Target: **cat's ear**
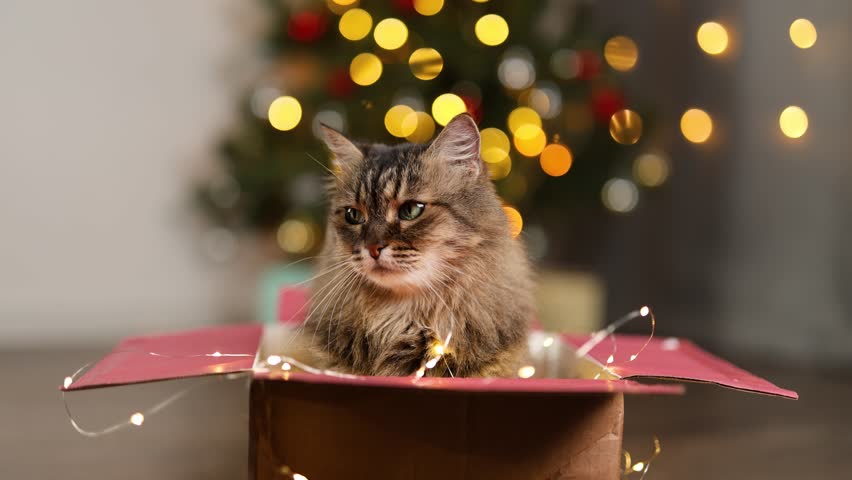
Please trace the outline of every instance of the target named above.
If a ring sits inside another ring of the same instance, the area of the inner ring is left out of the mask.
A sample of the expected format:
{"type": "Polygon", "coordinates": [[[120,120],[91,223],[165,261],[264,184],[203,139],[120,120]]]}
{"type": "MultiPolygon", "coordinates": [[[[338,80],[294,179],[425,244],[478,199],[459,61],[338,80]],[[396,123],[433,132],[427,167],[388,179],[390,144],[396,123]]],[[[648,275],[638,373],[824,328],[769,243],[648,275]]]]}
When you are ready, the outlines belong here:
{"type": "Polygon", "coordinates": [[[427,155],[432,159],[452,165],[466,168],[473,176],[478,176],[482,168],[482,162],[480,158],[480,135],[478,127],[472,117],[467,112],[456,116],[449,122],[427,150],[427,155]]]}
{"type": "Polygon", "coordinates": [[[352,142],[341,133],[333,128],[321,123],[320,126],[323,133],[324,140],[332,155],[332,160],[333,164],[342,168],[346,167],[363,159],[363,152],[352,142]]]}

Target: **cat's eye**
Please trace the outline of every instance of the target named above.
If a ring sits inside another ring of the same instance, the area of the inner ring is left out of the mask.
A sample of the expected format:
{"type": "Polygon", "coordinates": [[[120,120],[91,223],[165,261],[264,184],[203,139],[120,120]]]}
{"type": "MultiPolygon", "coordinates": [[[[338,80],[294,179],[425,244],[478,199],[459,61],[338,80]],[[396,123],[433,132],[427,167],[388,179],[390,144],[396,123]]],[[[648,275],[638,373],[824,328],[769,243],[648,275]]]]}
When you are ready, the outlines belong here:
{"type": "Polygon", "coordinates": [[[413,201],[409,201],[402,204],[399,208],[398,213],[398,217],[402,220],[413,220],[419,217],[423,212],[425,208],[425,204],[419,202],[413,201]]]}
{"type": "Polygon", "coordinates": [[[365,222],[365,218],[362,212],[356,208],[350,207],[346,207],[344,213],[345,220],[350,224],[355,225],[362,224],[365,222]]]}

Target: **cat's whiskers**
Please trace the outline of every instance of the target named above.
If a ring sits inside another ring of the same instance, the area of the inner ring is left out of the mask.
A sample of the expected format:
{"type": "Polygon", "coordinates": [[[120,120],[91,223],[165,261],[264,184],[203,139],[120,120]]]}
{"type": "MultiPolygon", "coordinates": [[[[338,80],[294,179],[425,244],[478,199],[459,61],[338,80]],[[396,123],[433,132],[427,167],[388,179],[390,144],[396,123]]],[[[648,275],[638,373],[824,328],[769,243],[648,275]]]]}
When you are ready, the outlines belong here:
{"type": "MultiPolygon", "coordinates": [[[[353,284],[360,280],[360,275],[357,271],[353,270],[354,275],[346,282],[341,290],[342,294],[339,294],[332,307],[331,313],[327,320],[328,326],[328,334],[327,338],[330,346],[331,326],[335,319],[334,314],[337,306],[341,299],[348,298],[350,294],[355,290],[349,287],[353,284]]],[[[325,315],[324,311],[322,315],[325,315]]]]}
{"type": "Polygon", "coordinates": [[[316,323],[314,333],[315,338],[318,329],[323,320],[321,315],[317,317],[316,314],[318,311],[327,301],[341,285],[355,271],[352,269],[343,269],[343,271],[337,273],[334,278],[316,292],[315,291],[314,298],[322,294],[322,298],[317,302],[312,304],[308,314],[307,319],[316,323]]]}

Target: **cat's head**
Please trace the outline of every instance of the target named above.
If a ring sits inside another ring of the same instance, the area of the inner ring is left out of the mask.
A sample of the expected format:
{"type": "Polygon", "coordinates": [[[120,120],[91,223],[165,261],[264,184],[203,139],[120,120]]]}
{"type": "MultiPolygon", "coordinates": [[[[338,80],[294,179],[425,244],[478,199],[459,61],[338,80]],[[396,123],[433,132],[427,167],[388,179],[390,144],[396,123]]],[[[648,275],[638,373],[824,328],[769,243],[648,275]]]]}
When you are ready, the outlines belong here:
{"type": "Polygon", "coordinates": [[[326,142],[332,154],[335,174],[330,191],[329,232],[330,251],[351,263],[355,269],[377,286],[396,292],[424,291],[452,281],[453,277],[462,273],[465,262],[474,260],[479,249],[493,248],[494,243],[508,238],[508,226],[486,168],[480,157],[480,138],[477,126],[469,115],[461,114],[451,121],[431,144],[402,144],[390,146],[375,144],[356,144],[331,128],[324,128],[326,142]]]}

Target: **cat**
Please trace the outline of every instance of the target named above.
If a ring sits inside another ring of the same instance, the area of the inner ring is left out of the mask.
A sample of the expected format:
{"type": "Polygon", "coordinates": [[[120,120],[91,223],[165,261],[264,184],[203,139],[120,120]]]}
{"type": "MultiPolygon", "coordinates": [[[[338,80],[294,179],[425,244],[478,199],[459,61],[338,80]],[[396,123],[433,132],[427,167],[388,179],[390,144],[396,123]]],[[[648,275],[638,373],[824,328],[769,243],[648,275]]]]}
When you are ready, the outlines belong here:
{"type": "Polygon", "coordinates": [[[403,376],[410,375],[480,377],[510,376],[515,373],[526,348],[528,323],[534,314],[531,271],[525,251],[519,240],[512,237],[502,205],[480,155],[480,134],[472,117],[463,113],[451,120],[431,144],[404,144],[392,145],[354,143],[329,126],[321,127],[332,158],[326,237],[319,263],[320,277],[312,287],[312,304],[303,331],[314,336],[316,346],[325,356],[330,369],[364,375],[403,376]]]}

